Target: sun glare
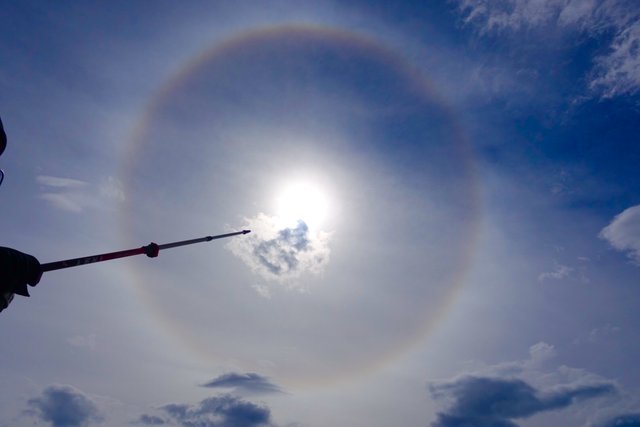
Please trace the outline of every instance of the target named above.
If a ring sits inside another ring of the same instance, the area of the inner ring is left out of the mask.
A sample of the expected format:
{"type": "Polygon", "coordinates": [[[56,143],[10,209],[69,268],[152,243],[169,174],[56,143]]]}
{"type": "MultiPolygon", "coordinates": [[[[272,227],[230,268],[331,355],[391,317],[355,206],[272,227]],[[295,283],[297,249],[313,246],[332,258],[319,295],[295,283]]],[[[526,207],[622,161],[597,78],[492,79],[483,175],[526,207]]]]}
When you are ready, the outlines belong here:
{"type": "Polygon", "coordinates": [[[297,182],[299,183],[290,184],[284,188],[277,200],[277,215],[283,226],[290,227],[294,226],[300,221],[304,221],[310,229],[314,229],[320,226],[326,218],[328,211],[328,201],[325,195],[318,187],[306,182],[297,182]]]}

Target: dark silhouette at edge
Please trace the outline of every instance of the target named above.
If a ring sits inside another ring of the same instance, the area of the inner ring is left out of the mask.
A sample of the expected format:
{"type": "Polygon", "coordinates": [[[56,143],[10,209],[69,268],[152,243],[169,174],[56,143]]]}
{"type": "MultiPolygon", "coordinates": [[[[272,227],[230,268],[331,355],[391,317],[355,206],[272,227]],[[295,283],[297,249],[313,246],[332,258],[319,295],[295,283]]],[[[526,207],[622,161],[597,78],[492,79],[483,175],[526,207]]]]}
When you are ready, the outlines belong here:
{"type": "MultiPolygon", "coordinates": [[[[8,247],[0,247],[0,312],[9,306],[15,295],[19,295],[29,297],[27,285],[34,286],[38,284],[42,275],[42,271],[39,261],[33,256],[8,247]]],[[[0,117],[0,157],[5,150],[7,143],[7,137],[0,117]]]]}

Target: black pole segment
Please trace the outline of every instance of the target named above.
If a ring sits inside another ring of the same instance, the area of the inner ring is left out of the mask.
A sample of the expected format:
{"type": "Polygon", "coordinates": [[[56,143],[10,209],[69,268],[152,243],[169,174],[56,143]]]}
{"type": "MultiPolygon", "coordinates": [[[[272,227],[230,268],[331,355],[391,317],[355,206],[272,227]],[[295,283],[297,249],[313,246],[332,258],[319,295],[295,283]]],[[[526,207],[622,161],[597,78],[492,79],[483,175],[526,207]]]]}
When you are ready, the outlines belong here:
{"type": "Polygon", "coordinates": [[[242,234],[246,234],[250,232],[250,230],[243,230],[243,231],[224,234],[213,236],[208,236],[200,238],[182,241],[170,243],[159,245],[160,250],[172,248],[197,243],[203,242],[207,242],[212,240],[224,238],[238,235],[242,234]]]}

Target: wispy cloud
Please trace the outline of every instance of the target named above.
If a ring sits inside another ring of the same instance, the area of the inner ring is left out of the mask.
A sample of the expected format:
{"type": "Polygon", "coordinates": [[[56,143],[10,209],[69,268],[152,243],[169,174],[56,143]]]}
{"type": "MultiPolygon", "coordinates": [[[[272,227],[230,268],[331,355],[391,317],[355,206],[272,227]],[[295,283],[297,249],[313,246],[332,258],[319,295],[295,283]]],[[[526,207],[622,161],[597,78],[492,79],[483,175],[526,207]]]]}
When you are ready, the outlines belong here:
{"type": "Polygon", "coordinates": [[[636,264],[640,265],[640,205],[636,205],[625,210],[621,213],[614,217],[611,223],[604,228],[599,234],[599,237],[605,240],[616,250],[627,253],[628,257],[632,259],[636,264]]]}
{"type": "Polygon", "coordinates": [[[640,427],[640,413],[630,413],[616,416],[608,420],[599,426],[601,427],[640,427]]]}
{"type": "Polygon", "coordinates": [[[75,213],[79,213],[83,211],[85,207],[84,198],[80,195],[70,192],[63,193],[42,193],[39,197],[43,200],[47,201],[50,205],[57,209],[75,213]]]}
{"type": "Polygon", "coordinates": [[[594,66],[588,76],[589,86],[603,97],[610,97],[637,93],[640,89],[640,51],[637,47],[640,42],[640,9],[634,0],[539,0],[535,1],[523,0],[458,0],[457,2],[465,23],[475,26],[480,34],[514,32],[549,26],[553,26],[582,34],[586,38],[598,35],[610,38],[609,50],[594,59],[594,66]]]}
{"type": "Polygon", "coordinates": [[[283,393],[282,389],[278,386],[270,381],[267,377],[262,376],[255,373],[247,373],[243,374],[239,373],[229,373],[220,376],[202,385],[202,387],[211,388],[221,388],[232,389],[234,393],[249,394],[260,394],[283,393]]]}
{"type": "Polygon", "coordinates": [[[578,345],[583,344],[600,344],[605,343],[616,337],[620,333],[623,328],[609,324],[605,324],[605,325],[591,329],[589,332],[577,338],[572,343],[578,345]]]}
{"type": "MultiPolygon", "coordinates": [[[[637,93],[640,89],[640,50],[638,46],[640,42],[640,13],[635,12],[633,20],[629,24],[625,20],[620,26],[612,25],[616,32],[608,54],[596,58],[596,64],[590,84],[591,87],[602,92],[605,97],[612,97],[618,95],[637,93]]],[[[638,10],[636,3],[636,11],[638,10]]]]}
{"type": "Polygon", "coordinates": [[[251,229],[252,233],[243,238],[231,241],[226,247],[241,259],[256,273],[265,279],[286,284],[291,287],[298,286],[291,281],[304,273],[320,274],[329,261],[329,234],[322,232],[312,232],[304,222],[300,221],[293,227],[280,227],[278,218],[265,215],[261,213],[247,221],[243,228],[251,229]]]}
{"type": "Polygon", "coordinates": [[[90,398],[80,391],[68,385],[53,385],[44,389],[40,396],[31,399],[27,401],[29,408],[24,413],[34,416],[54,427],[85,427],[102,421],[103,417],[100,413],[96,405],[90,398]]]}
{"type": "Polygon", "coordinates": [[[84,348],[92,350],[95,350],[97,343],[96,338],[96,334],[91,334],[84,336],[80,335],[71,337],[66,340],[72,346],[78,348],[84,348]]]}
{"type": "Polygon", "coordinates": [[[86,182],[79,180],[70,178],[58,177],[43,175],[35,177],[38,183],[48,187],[65,188],[78,188],[87,187],[89,184],[86,182]]]}
{"type": "Polygon", "coordinates": [[[538,277],[538,281],[543,281],[552,279],[556,280],[560,280],[564,278],[569,277],[574,270],[573,268],[562,264],[557,264],[553,271],[541,273],[538,277]]]}
{"type": "Polygon", "coordinates": [[[113,177],[105,177],[98,185],[94,185],[87,182],[72,178],[41,175],[36,177],[36,181],[42,186],[39,198],[46,201],[52,206],[57,209],[69,212],[80,213],[88,209],[101,209],[107,206],[111,203],[118,203],[124,201],[125,197],[123,187],[119,180],[113,177]]]}

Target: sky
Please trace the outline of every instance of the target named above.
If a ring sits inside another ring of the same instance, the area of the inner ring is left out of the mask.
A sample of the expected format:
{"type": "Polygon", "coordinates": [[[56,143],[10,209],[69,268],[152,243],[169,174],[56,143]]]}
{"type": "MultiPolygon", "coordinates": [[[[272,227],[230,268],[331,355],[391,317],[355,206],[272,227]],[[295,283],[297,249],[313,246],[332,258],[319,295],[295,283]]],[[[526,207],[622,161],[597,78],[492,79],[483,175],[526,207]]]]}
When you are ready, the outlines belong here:
{"type": "Polygon", "coordinates": [[[0,426],[178,426],[221,427],[426,426],[435,427],[640,426],[640,280],[640,7],[635,0],[577,0],[323,1],[53,2],[4,1],[0,19],[0,112],[9,142],[0,164],[6,175],[0,191],[2,244],[35,255],[42,263],[247,229],[252,233],[164,251],[155,260],[141,256],[46,273],[29,298],[17,297],[0,316],[0,426]]]}

